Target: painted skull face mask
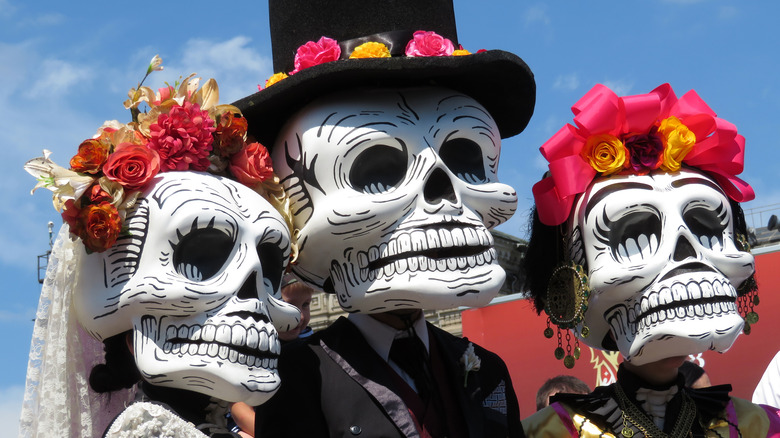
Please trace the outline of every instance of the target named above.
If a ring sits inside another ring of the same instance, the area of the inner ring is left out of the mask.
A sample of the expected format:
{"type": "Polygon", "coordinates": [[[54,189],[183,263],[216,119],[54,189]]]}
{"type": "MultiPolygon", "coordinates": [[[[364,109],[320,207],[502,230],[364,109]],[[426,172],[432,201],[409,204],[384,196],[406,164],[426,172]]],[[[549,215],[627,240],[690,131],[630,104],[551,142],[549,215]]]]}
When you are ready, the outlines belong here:
{"type": "Polygon", "coordinates": [[[276,329],[285,330],[297,324],[298,311],[278,299],[281,276],[290,252],[289,234],[282,218],[267,201],[249,188],[229,179],[193,172],[160,173],[143,192],[133,210],[129,211],[125,222],[129,232],[106,252],[84,255],[74,299],[80,323],[95,337],[102,339],[133,329],[133,354],[143,379],[153,384],[195,391],[229,401],[243,401],[257,405],[270,398],[279,385],[276,363],[280,349],[276,329]]]}
{"type": "Polygon", "coordinates": [[[274,163],[291,200],[301,253],[293,271],[307,281],[337,294],[341,306],[349,312],[377,313],[402,308],[444,309],[458,305],[483,306],[498,293],[506,274],[498,264],[489,229],[507,220],[516,211],[516,191],[497,181],[496,174],[500,152],[500,135],[494,120],[477,101],[449,89],[427,87],[410,89],[387,89],[341,92],[315,101],[297,114],[282,131],[274,151],[274,163]]]}
{"type": "Polygon", "coordinates": [[[612,337],[624,358],[640,365],[670,357],[712,350],[722,352],[730,348],[744,325],[736,307],[737,287],[754,272],[753,257],[735,246],[731,206],[722,189],[709,177],[698,171],[683,169],[673,173],[655,172],[645,175],[629,175],[597,178],[577,203],[569,225],[572,238],[572,259],[587,267],[592,292],[584,318],[590,334],[582,339],[592,347],[603,348],[603,341],[612,337]]]}

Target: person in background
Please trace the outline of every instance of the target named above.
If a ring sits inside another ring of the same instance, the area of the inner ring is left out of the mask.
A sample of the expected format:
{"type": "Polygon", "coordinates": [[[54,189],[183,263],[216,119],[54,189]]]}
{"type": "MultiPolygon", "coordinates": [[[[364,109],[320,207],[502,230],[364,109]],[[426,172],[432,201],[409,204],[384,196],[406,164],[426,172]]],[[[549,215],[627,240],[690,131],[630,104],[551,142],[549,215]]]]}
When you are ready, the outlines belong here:
{"type": "Polygon", "coordinates": [[[283,280],[281,292],[283,301],[297,307],[301,313],[301,319],[299,324],[291,330],[279,333],[280,340],[284,343],[307,337],[313,333],[312,329],[308,325],[311,315],[310,310],[310,306],[313,294],[315,290],[306,284],[298,280],[298,278],[292,274],[286,274],[283,280]]]}
{"type": "MultiPolygon", "coordinates": [[[[279,332],[279,338],[283,346],[290,342],[310,336],[314,332],[308,324],[310,320],[310,306],[313,294],[316,290],[300,281],[294,274],[286,274],[282,281],[281,293],[283,301],[298,308],[301,314],[300,323],[295,327],[287,331],[279,332]]],[[[241,402],[231,404],[229,422],[232,427],[232,431],[245,438],[254,438],[254,430],[255,412],[253,407],[241,402]]]]}
{"type": "Polygon", "coordinates": [[[539,388],[536,396],[536,407],[538,411],[549,405],[551,397],[559,393],[582,394],[588,394],[592,391],[587,384],[576,377],[569,375],[560,375],[549,379],[539,388]]]}

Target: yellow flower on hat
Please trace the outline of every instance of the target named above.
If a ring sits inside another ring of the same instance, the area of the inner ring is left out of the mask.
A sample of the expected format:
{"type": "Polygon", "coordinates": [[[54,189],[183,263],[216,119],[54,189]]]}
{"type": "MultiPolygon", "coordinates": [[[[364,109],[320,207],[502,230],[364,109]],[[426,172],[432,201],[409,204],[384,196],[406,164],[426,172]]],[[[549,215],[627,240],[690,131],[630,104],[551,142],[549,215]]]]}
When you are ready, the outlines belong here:
{"type": "Polygon", "coordinates": [[[350,55],[350,59],[369,58],[389,58],[391,55],[389,48],[384,44],[376,42],[367,42],[356,47],[350,55]]]}
{"type": "Polygon", "coordinates": [[[281,72],[280,73],[276,73],[274,74],[266,80],[265,87],[267,88],[272,85],[275,84],[288,77],[289,76],[285,73],[281,72]]]}
{"type": "Polygon", "coordinates": [[[463,49],[457,49],[453,51],[452,56],[463,56],[472,54],[467,50],[463,49]]]}
{"type": "Polygon", "coordinates": [[[696,135],[675,116],[670,116],[662,121],[658,129],[658,132],[664,145],[663,161],[660,167],[665,171],[671,172],[679,170],[681,163],[685,157],[691,150],[696,142],[696,135]]]}
{"type": "Polygon", "coordinates": [[[626,159],[626,152],[622,141],[616,137],[609,134],[597,134],[589,137],[586,142],[581,152],[582,156],[595,170],[603,175],[610,175],[622,169],[626,159]]]}

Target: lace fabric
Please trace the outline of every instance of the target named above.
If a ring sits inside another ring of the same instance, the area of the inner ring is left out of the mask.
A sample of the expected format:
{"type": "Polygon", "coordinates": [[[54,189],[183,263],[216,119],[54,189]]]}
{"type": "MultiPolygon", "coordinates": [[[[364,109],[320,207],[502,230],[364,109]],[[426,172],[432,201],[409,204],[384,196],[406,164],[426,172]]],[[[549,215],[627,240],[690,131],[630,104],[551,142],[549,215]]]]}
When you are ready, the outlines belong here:
{"type": "Polygon", "coordinates": [[[46,437],[100,437],[111,422],[134,398],[134,389],[103,394],[96,393],[89,388],[88,379],[91,368],[104,360],[103,344],[89,335],[78,325],[72,304],[72,292],[78,284],[78,269],[83,251],[80,242],[71,240],[67,223],[60,230],[49,259],[46,277],[40,296],[29,356],[25,392],[20,422],[20,436],[25,438],[46,437]]]}
{"type": "Polygon", "coordinates": [[[193,425],[162,405],[148,402],[138,402],[133,404],[118,416],[106,433],[106,438],[137,438],[148,437],[171,438],[206,438],[207,436],[193,425]]]}

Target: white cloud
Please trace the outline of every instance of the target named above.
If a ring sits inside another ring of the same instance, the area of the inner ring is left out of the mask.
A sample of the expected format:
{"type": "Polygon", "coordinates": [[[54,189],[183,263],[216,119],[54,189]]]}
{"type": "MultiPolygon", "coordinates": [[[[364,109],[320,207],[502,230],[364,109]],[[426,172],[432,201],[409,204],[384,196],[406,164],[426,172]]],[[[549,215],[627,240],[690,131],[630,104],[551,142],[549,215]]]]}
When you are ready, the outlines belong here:
{"type": "Polygon", "coordinates": [[[4,310],[0,310],[0,322],[13,322],[30,321],[35,318],[37,310],[31,308],[25,310],[21,312],[17,311],[4,310]]]}
{"type": "Polygon", "coordinates": [[[263,56],[258,49],[251,46],[252,40],[248,37],[239,35],[225,41],[214,41],[203,39],[191,39],[185,45],[180,61],[169,64],[163,63],[168,71],[178,75],[187,75],[194,72],[204,79],[213,78],[218,82],[220,89],[220,103],[229,103],[257,91],[257,85],[264,82],[272,72],[272,63],[269,57],[263,56]]]}
{"type": "MultiPolygon", "coordinates": [[[[565,125],[568,121],[563,121],[558,117],[554,115],[550,115],[542,122],[542,131],[546,137],[550,137],[558,131],[559,131],[561,127],[565,125]]],[[[542,158],[540,154],[538,158],[542,158]]]]}
{"type": "Polygon", "coordinates": [[[540,23],[546,25],[550,25],[551,21],[548,15],[547,16],[546,8],[542,6],[533,6],[525,10],[524,18],[526,25],[530,25],[540,23]]]}
{"type": "Polygon", "coordinates": [[[539,170],[539,174],[542,175],[549,170],[549,163],[541,154],[535,154],[533,161],[533,168],[539,170]]]}
{"type": "Polygon", "coordinates": [[[44,27],[56,25],[61,23],[65,20],[65,16],[61,14],[57,13],[47,13],[42,15],[41,15],[27,19],[23,24],[26,26],[35,26],[44,27]]]}
{"type": "Polygon", "coordinates": [[[730,19],[734,18],[738,16],[740,12],[738,8],[734,6],[721,6],[718,11],[718,14],[721,19],[730,19]]]}
{"type": "Polygon", "coordinates": [[[602,83],[613,91],[619,96],[630,95],[632,90],[634,86],[634,81],[626,80],[606,80],[602,83]]]}
{"type": "Polygon", "coordinates": [[[569,91],[573,91],[577,89],[580,84],[579,79],[576,73],[573,73],[565,75],[559,75],[555,80],[553,85],[553,89],[560,90],[569,91]]]}
{"type": "Polygon", "coordinates": [[[0,0],[0,18],[5,18],[10,17],[16,12],[16,7],[12,5],[9,0],[0,0]]]}
{"type": "Polygon", "coordinates": [[[90,80],[93,76],[94,72],[87,67],[71,63],[57,59],[45,59],[40,66],[40,77],[36,78],[34,84],[27,92],[27,97],[32,98],[40,98],[45,97],[49,99],[62,96],[72,91],[72,87],[78,83],[90,80]]]}
{"type": "MultiPolygon", "coordinates": [[[[33,53],[33,44],[29,42],[24,42],[16,44],[7,44],[0,42],[0,57],[3,61],[0,65],[0,75],[3,79],[3,85],[0,89],[0,102],[6,97],[20,89],[24,89],[26,83],[29,79],[29,73],[33,70],[36,61],[33,53]]],[[[0,0],[0,10],[3,6],[3,0],[0,0]]]]}
{"type": "Polygon", "coordinates": [[[24,394],[24,386],[12,386],[5,388],[0,388],[0,424],[3,424],[3,436],[18,436],[19,423],[24,394]]]}

